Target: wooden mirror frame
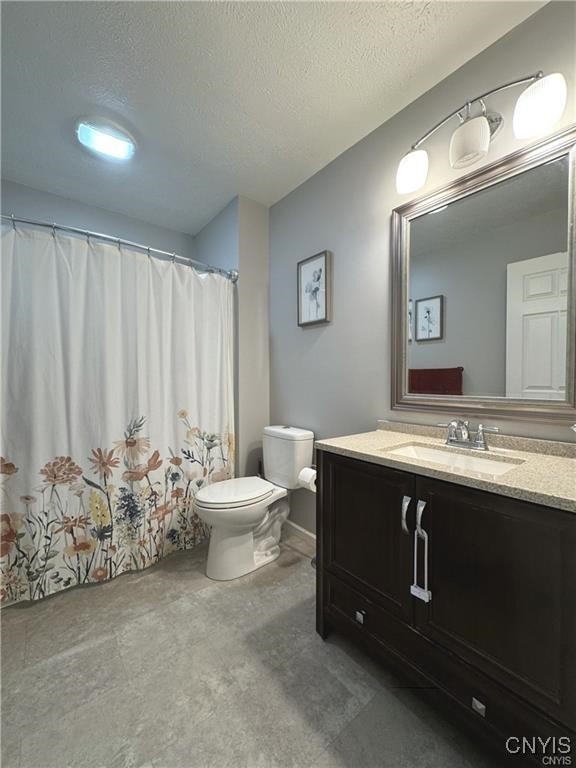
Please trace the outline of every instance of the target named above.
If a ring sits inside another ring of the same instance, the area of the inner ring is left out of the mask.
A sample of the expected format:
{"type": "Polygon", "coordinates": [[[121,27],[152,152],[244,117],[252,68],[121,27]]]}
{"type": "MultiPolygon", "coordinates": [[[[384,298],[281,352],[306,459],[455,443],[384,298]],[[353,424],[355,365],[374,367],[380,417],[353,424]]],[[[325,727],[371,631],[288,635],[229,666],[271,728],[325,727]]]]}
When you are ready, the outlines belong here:
{"type": "Polygon", "coordinates": [[[462,413],[538,421],[576,421],[576,263],[575,223],[576,219],[576,126],[572,126],[534,145],[524,148],[455,181],[432,193],[407,203],[392,211],[391,349],[391,406],[393,410],[405,410],[428,411],[458,415],[462,413]],[[567,250],[569,259],[566,374],[566,399],[562,401],[517,399],[500,396],[466,396],[409,394],[407,390],[407,333],[410,224],[412,220],[437,208],[451,203],[563,156],[567,156],[569,161],[567,250]]]}

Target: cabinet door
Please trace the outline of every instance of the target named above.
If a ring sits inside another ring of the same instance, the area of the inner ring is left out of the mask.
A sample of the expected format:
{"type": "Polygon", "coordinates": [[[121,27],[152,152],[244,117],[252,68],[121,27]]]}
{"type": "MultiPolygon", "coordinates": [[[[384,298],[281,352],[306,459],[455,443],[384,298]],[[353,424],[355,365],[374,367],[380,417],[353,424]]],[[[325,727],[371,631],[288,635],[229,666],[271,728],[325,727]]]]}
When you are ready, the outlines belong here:
{"type": "MultiPolygon", "coordinates": [[[[411,538],[402,529],[403,502],[408,508],[408,498],[412,499],[414,484],[413,475],[356,460],[326,453],[323,462],[322,482],[324,514],[322,529],[324,564],[330,571],[346,580],[389,611],[408,620],[412,619],[412,603],[409,592],[411,549],[411,538]]],[[[412,514],[412,500],[407,513],[412,514]]]]}
{"type": "Polygon", "coordinates": [[[421,522],[429,537],[429,582],[431,601],[426,604],[416,599],[415,622],[420,631],[554,717],[574,728],[576,720],[576,515],[446,483],[422,478],[417,481],[417,497],[427,502],[421,522]]]}

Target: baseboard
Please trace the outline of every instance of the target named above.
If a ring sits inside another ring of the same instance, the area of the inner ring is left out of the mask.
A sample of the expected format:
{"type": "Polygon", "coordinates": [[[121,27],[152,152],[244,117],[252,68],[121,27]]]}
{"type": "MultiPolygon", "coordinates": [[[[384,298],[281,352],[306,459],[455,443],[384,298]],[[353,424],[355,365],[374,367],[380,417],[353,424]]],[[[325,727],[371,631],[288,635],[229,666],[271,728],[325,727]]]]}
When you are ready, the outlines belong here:
{"type": "Polygon", "coordinates": [[[309,537],[316,541],[316,534],[313,533],[304,528],[288,519],[284,524],[292,527],[300,533],[309,537]]]}

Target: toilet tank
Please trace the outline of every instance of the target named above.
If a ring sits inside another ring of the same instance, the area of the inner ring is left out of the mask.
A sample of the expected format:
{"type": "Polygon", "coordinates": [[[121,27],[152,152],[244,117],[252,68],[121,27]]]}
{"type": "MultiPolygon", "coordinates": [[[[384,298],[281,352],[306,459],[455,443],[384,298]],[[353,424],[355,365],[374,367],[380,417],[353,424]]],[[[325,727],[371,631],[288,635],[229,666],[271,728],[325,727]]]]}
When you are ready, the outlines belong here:
{"type": "Polygon", "coordinates": [[[314,433],[308,430],[295,427],[281,426],[266,426],[263,431],[263,447],[264,475],[265,479],[277,485],[287,489],[294,489],[298,487],[298,475],[303,468],[310,465],[312,461],[314,437],[314,433]]]}

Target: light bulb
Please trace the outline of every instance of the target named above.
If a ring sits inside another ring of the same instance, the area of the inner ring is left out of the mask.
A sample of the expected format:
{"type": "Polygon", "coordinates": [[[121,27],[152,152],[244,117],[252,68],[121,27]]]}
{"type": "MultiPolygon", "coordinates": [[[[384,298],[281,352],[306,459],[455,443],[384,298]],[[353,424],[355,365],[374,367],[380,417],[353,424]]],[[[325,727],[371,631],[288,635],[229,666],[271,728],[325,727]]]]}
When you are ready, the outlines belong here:
{"type": "Polygon", "coordinates": [[[488,119],[484,116],[480,116],[464,121],[454,132],[451,138],[449,152],[450,163],[453,168],[462,168],[473,164],[481,160],[487,154],[490,142],[490,129],[488,119]]]}
{"type": "Polygon", "coordinates": [[[563,114],[566,105],[567,95],[567,85],[564,76],[560,73],[555,73],[538,79],[529,86],[519,97],[516,104],[513,117],[513,128],[515,136],[519,139],[528,138],[546,133],[556,124],[563,114]]]}
{"type": "Polygon", "coordinates": [[[428,155],[425,149],[411,151],[402,158],[399,164],[396,177],[396,189],[399,194],[407,194],[415,191],[419,189],[425,184],[428,172],[428,155]]]}
{"type": "Polygon", "coordinates": [[[104,124],[99,124],[81,121],[77,125],[76,131],[78,140],[81,144],[94,153],[113,159],[120,160],[128,160],[133,156],[135,148],[135,144],[129,136],[118,128],[104,124]]]}

